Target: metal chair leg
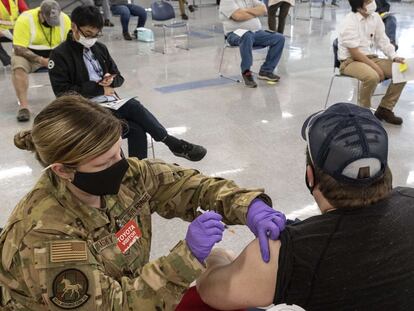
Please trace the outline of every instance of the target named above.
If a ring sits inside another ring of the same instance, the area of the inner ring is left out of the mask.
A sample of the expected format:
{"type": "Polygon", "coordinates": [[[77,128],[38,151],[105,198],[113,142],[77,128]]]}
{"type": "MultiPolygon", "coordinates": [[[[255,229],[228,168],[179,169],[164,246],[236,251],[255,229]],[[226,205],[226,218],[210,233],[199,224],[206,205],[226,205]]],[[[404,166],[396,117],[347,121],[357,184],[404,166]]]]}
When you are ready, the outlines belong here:
{"type": "Polygon", "coordinates": [[[326,109],[328,104],[328,102],[332,87],[333,83],[333,82],[336,76],[334,76],[336,75],[332,76],[329,87],[327,95],[326,100],[324,107],[324,109],[326,109]]]}
{"type": "Polygon", "coordinates": [[[221,71],[224,58],[224,55],[225,51],[228,47],[229,46],[225,45],[222,50],[222,53],[219,68],[219,76],[222,78],[228,79],[233,81],[237,83],[239,83],[241,82],[240,79],[236,79],[231,77],[225,76],[221,71]]]}

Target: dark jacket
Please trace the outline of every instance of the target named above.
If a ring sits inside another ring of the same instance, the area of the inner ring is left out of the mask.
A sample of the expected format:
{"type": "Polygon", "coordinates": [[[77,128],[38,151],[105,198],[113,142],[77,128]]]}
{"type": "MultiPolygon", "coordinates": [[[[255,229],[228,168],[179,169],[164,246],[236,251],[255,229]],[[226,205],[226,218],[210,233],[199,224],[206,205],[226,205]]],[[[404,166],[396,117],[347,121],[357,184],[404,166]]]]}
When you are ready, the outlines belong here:
{"type": "Polygon", "coordinates": [[[390,4],[386,1],[388,0],[375,0],[376,2],[377,8],[376,12],[380,14],[382,13],[389,12],[390,10],[390,4]]]}
{"type": "MultiPolygon", "coordinates": [[[[67,40],[54,49],[51,54],[49,60],[49,75],[53,91],[57,97],[69,92],[76,92],[85,97],[90,98],[104,94],[104,88],[97,83],[89,80],[89,74],[83,59],[83,51],[84,47],[72,38],[71,31],[68,35],[67,40]]],[[[121,75],[106,46],[97,41],[91,49],[94,55],[100,64],[104,73],[117,74],[114,78],[111,87],[115,88],[119,87],[123,84],[124,79],[121,75]]]]}

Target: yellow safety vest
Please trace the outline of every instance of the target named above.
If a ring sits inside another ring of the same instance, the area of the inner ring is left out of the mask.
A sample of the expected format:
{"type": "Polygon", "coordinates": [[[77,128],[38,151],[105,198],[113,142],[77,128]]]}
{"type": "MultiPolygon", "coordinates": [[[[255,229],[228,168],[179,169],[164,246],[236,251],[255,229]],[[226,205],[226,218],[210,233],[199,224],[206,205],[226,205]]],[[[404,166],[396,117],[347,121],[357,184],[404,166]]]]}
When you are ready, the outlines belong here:
{"type": "Polygon", "coordinates": [[[63,12],[60,13],[60,24],[61,25],[49,28],[44,26],[40,23],[39,16],[40,8],[36,8],[24,12],[20,15],[15,24],[13,39],[13,44],[36,50],[50,50],[54,48],[64,41],[65,41],[68,33],[71,27],[71,22],[69,17],[63,12]]]}
{"type": "Polygon", "coordinates": [[[10,14],[1,0],[0,1],[0,30],[3,30],[12,29],[14,25],[14,23],[18,16],[19,15],[18,0],[9,0],[10,12],[11,12],[10,14]]]}

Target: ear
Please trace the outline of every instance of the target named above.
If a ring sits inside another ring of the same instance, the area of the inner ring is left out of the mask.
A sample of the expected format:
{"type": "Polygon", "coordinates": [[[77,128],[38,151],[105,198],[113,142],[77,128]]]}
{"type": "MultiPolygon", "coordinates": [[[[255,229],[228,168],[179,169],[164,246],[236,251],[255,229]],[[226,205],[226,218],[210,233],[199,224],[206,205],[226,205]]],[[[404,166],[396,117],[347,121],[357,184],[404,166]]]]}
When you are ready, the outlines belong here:
{"type": "Polygon", "coordinates": [[[77,30],[76,24],[72,22],[71,25],[71,29],[73,32],[77,30]]]}
{"type": "Polygon", "coordinates": [[[306,169],[306,173],[308,184],[308,186],[312,188],[313,186],[314,188],[314,173],[313,168],[309,165],[307,165],[306,169]]]}
{"type": "Polygon", "coordinates": [[[53,163],[50,167],[51,170],[58,176],[63,179],[71,181],[74,177],[74,173],[73,170],[69,169],[62,164],[60,163],[53,163]]]}

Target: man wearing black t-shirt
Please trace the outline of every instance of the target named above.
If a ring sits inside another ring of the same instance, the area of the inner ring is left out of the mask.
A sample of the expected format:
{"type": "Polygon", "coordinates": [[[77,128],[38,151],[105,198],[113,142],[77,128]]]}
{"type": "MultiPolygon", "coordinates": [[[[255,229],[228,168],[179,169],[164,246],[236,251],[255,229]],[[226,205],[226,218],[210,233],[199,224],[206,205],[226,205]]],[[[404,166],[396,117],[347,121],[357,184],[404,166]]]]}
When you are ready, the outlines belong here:
{"type": "Polygon", "coordinates": [[[303,125],[302,134],[307,143],[306,184],[323,214],[286,227],[280,237],[280,241],[269,241],[271,258],[268,265],[261,260],[258,241],[252,241],[233,262],[219,251],[213,252],[207,263],[208,269],[198,281],[198,289],[203,300],[214,308],[227,310],[286,303],[290,305],[294,304],[308,310],[413,310],[414,303],[414,189],[401,187],[392,189],[392,175],[387,163],[388,151],[388,140],[386,132],[382,125],[368,109],[345,103],[339,103],[309,117],[303,125]]]}

